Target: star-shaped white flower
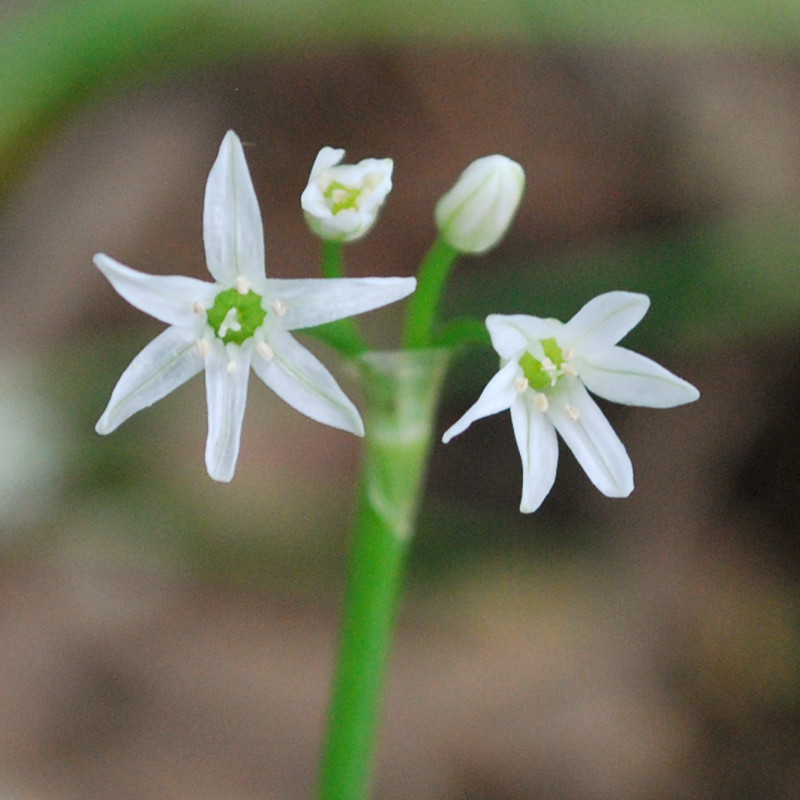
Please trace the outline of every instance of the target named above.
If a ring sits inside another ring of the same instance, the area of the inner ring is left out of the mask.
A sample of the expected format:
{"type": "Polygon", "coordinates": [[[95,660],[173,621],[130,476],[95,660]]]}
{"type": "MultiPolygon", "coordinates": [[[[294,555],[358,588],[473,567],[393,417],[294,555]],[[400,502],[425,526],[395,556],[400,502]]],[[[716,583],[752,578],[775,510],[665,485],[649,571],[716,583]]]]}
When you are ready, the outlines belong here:
{"type": "Polygon", "coordinates": [[[444,443],[465,430],[475,420],[509,409],[523,468],[521,511],[529,514],[538,508],[554,484],[558,457],[557,430],[597,488],[609,497],[626,497],[633,489],[633,469],[626,450],[587,389],[608,400],[624,404],[664,408],[691,402],[700,396],[697,389],[648,358],[616,345],[643,317],[650,305],[646,295],[617,291],[600,295],[589,302],[567,323],[523,315],[491,315],[485,320],[494,347],[501,358],[501,367],[474,404],[443,436],[444,443]]]}
{"type": "Polygon", "coordinates": [[[363,237],[373,226],[381,207],[392,187],[393,159],[366,159],[356,164],[340,164],[346,152],[342,149],[324,147],[317,156],[311,170],[308,184],[301,196],[301,204],[308,224],[312,231],[323,239],[340,242],[351,242],[363,237]]]}
{"type": "Polygon", "coordinates": [[[363,436],[361,416],[327,369],[291,335],[290,331],[330,322],[380,307],[409,295],[415,288],[414,278],[314,279],[287,280],[266,278],[263,229],[257,200],[239,138],[230,130],[226,135],[207,181],[204,209],[204,240],[207,264],[215,283],[182,276],[151,276],[129,268],[100,253],[93,260],[119,294],[136,307],[170,326],[136,356],[119,380],[95,429],[102,434],[110,433],[133,414],[151,405],[205,368],[208,411],[208,433],[205,456],[208,474],[217,481],[229,481],[233,476],[238,455],[250,367],[279,396],[302,413],[322,423],[363,436]]]}

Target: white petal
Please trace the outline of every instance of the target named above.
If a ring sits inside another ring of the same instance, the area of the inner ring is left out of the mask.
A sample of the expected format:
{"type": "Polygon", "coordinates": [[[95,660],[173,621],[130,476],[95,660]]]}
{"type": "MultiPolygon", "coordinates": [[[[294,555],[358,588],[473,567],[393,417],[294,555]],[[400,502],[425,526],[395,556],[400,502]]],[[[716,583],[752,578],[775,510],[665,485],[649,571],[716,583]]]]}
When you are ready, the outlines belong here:
{"type": "Polygon", "coordinates": [[[556,336],[563,326],[555,321],[526,315],[508,315],[492,314],[487,317],[486,323],[495,351],[504,359],[517,358],[530,347],[533,342],[556,336]]]}
{"type": "Polygon", "coordinates": [[[312,167],[310,174],[310,179],[314,179],[322,172],[341,162],[345,154],[345,150],[340,148],[334,148],[327,146],[321,149],[318,154],[312,167]]]}
{"type": "Polygon", "coordinates": [[[243,276],[256,285],[264,280],[264,240],[260,211],[240,140],[233,131],[229,131],[224,138],[217,158],[210,172],[206,187],[203,223],[206,258],[209,271],[218,282],[228,287],[232,286],[238,276],[243,276]]]}
{"type": "Polygon", "coordinates": [[[575,379],[562,391],[551,397],[547,413],[556,428],[590,479],[599,490],[609,497],[627,497],[633,489],[633,474],[632,465],[624,447],[606,418],[580,382],[575,379]],[[579,413],[577,419],[567,411],[567,406],[572,406],[571,411],[579,413]]]}
{"type": "Polygon", "coordinates": [[[699,396],[698,390],[691,384],[675,375],[649,358],[621,347],[616,346],[586,355],[581,354],[575,358],[575,365],[581,379],[589,390],[610,401],[631,405],[664,408],[676,406],[696,400],[699,396]]]}
{"type": "Polygon", "coordinates": [[[214,340],[206,359],[206,390],[208,409],[208,433],[205,456],[208,475],[216,481],[229,482],[233,477],[238,456],[243,419],[246,403],[250,361],[251,344],[240,345],[224,345],[218,340],[214,340]]]}
{"type": "Polygon", "coordinates": [[[582,352],[590,352],[595,349],[614,345],[642,320],[649,307],[650,301],[646,295],[621,291],[615,291],[600,295],[587,303],[564,325],[562,336],[565,343],[582,352]]]}
{"type": "Polygon", "coordinates": [[[96,254],[93,261],[120,295],[135,307],[161,321],[171,325],[194,326],[199,320],[194,304],[198,302],[205,308],[211,307],[218,290],[215,284],[184,276],[156,276],[143,273],[125,266],[104,254],[96,254]]]}
{"type": "Polygon", "coordinates": [[[363,422],[357,409],[344,393],[328,370],[305,348],[285,331],[276,328],[271,334],[268,344],[271,351],[271,357],[267,357],[255,346],[252,357],[252,366],[257,375],[282,399],[302,413],[318,422],[362,436],[364,432],[363,422]]]}
{"type": "Polygon", "coordinates": [[[545,413],[536,408],[533,401],[534,394],[530,391],[520,396],[520,400],[512,405],[510,409],[515,437],[521,458],[523,470],[523,485],[520,512],[529,513],[536,511],[552,488],[556,475],[558,459],[558,446],[555,428],[545,413]]]}
{"type": "Polygon", "coordinates": [[[363,313],[399,300],[411,294],[416,286],[415,278],[332,278],[328,279],[296,279],[290,280],[272,279],[266,281],[267,308],[272,301],[280,301],[286,310],[280,324],[286,331],[309,327],[363,313]]]}
{"type": "Polygon", "coordinates": [[[443,434],[442,441],[446,443],[469,427],[474,421],[509,409],[519,397],[515,384],[520,372],[520,368],[516,362],[510,361],[491,379],[473,406],[455,423],[443,434]]]}
{"type": "Polygon", "coordinates": [[[170,327],[151,342],[137,355],[122,375],[114,389],[107,407],[96,426],[97,433],[109,434],[136,412],[151,405],[194,376],[203,368],[204,360],[197,349],[197,332],[177,327],[170,327]]]}

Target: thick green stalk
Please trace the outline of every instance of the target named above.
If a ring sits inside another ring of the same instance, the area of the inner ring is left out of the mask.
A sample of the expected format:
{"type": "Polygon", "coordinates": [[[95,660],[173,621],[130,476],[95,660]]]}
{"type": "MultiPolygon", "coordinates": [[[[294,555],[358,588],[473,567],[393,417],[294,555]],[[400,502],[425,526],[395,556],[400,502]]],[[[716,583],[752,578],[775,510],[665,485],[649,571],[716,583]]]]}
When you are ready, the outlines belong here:
{"type": "Polygon", "coordinates": [[[348,575],[339,653],[319,784],[319,800],[366,800],[369,791],[381,698],[406,556],[412,535],[430,450],[438,400],[450,353],[444,349],[366,354],[357,360],[364,390],[365,454],[357,518],[348,575]]]}
{"type": "Polygon", "coordinates": [[[434,328],[437,318],[439,306],[447,278],[458,254],[456,250],[439,237],[428,251],[420,267],[417,278],[417,290],[409,299],[403,345],[408,349],[425,348],[432,346],[435,332],[434,328]]]}

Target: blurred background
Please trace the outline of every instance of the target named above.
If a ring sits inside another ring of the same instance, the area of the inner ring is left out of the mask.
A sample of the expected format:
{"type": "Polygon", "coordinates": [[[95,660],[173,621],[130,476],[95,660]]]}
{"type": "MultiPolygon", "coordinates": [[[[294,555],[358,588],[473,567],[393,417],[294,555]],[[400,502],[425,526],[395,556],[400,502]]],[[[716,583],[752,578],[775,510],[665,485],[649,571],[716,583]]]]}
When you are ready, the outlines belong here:
{"type": "MultiPolygon", "coordinates": [[[[269,275],[308,278],[316,273],[320,248],[302,220],[298,199],[320,146],[345,147],[350,161],[389,156],[395,159],[395,188],[372,235],[346,250],[351,275],[411,275],[434,235],[432,205],[473,158],[500,151],[524,165],[529,189],[508,239],[490,255],[460,262],[447,295],[446,314],[512,312],[567,318],[599,291],[625,289],[649,293],[653,309],[626,341],[700,387],[700,402],[673,410],[606,408],[635,464],[637,488],[629,500],[610,500],[597,493],[564,447],[556,488],[536,515],[518,514],[521,470],[507,414],[484,420],[446,447],[435,447],[393,660],[374,796],[391,800],[787,800],[800,796],[800,515],[796,491],[800,450],[800,7],[794,0],[669,2],[516,0],[379,3],[301,0],[0,0],[0,799],[5,800],[297,800],[311,796],[323,725],[359,459],[359,441],[308,421],[252,380],[237,475],[230,485],[214,484],[204,471],[205,398],[199,377],[104,438],[93,430],[120,372],[163,326],[126,305],[90,263],[98,250],[149,273],[205,275],[201,223],[204,182],[226,129],[235,129],[244,143],[264,217],[269,275]]],[[[453,364],[438,422],[440,433],[464,412],[497,366],[491,352],[464,350],[453,364]]],[[[376,347],[394,347],[402,308],[390,308],[363,319],[376,347]]],[[[309,341],[354,395],[347,369],[324,346],[309,341]]]]}

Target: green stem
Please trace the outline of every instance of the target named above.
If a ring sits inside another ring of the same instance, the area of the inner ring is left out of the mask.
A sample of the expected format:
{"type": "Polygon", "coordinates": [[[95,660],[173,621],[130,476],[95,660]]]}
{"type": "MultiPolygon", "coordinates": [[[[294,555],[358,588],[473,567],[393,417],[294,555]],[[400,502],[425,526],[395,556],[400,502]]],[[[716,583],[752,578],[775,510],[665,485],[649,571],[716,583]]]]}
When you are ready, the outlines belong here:
{"type": "Polygon", "coordinates": [[[339,655],[319,783],[319,800],[367,800],[376,743],[377,722],[405,561],[412,535],[432,440],[433,426],[438,400],[450,353],[445,349],[366,354],[357,360],[364,388],[366,439],[360,496],[344,606],[339,655]]]}
{"type": "MultiPolygon", "coordinates": [[[[346,318],[305,330],[310,334],[336,349],[343,357],[352,357],[363,354],[368,349],[356,320],[352,318],[346,318]]],[[[342,243],[322,239],[322,248],[321,272],[324,278],[344,278],[345,272],[342,243]]]]}
{"type": "Polygon", "coordinates": [[[410,297],[404,334],[404,346],[409,349],[430,347],[433,342],[434,328],[441,298],[447,278],[457,256],[458,252],[440,237],[434,243],[424,258],[417,277],[418,282],[416,292],[410,297]]]}
{"type": "Polygon", "coordinates": [[[321,269],[323,277],[330,278],[337,278],[344,277],[345,274],[342,243],[323,239],[322,242],[322,264],[321,269]]]}

